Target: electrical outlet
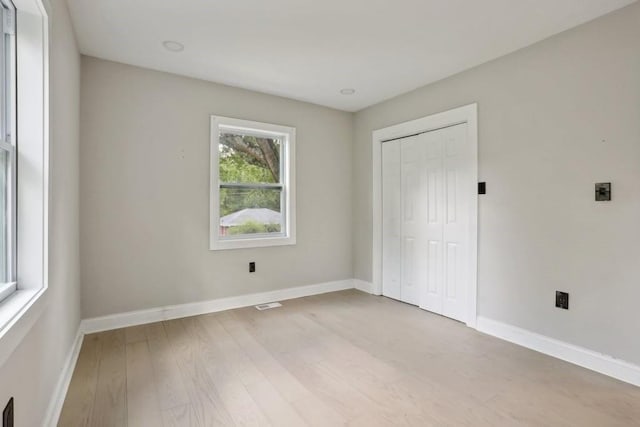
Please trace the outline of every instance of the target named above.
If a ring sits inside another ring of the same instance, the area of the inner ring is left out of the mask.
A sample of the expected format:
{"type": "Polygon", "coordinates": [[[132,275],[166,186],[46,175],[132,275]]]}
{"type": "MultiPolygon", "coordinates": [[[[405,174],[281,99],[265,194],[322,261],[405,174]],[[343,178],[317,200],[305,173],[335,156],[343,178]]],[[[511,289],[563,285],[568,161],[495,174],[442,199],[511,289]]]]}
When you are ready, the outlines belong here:
{"type": "Polygon", "coordinates": [[[556,292],[556,300],[555,307],[560,308],[568,310],[569,308],[569,294],[565,292],[557,291],[556,292]]]}
{"type": "Polygon", "coordinates": [[[596,183],[595,186],[595,201],[611,201],[611,183],[596,183]]]}
{"type": "Polygon", "coordinates": [[[15,398],[11,397],[3,411],[3,422],[2,426],[5,427],[13,427],[14,425],[14,399],[15,398]]]}
{"type": "Polygon", "coordinates": [[[256,270],[256,263],[254,262],[249,262],[249,271],[250,273],[254,273],[256,270]]]}

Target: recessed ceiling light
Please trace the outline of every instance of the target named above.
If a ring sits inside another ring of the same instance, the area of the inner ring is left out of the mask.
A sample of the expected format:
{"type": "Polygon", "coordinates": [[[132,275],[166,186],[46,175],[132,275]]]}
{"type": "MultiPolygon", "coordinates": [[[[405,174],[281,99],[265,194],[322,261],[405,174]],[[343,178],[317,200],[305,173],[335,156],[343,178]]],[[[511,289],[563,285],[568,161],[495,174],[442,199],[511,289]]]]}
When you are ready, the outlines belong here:
{"type": "Polygon", "coordinates": [[[351,88],[345,88],[339,91],[343,95],[352,95],[356,93],[355,89],[351,88]]]}
{"type": "Polygon", "coordinates": [[[179,52],[184,50],[184,45],[180,43],[175,41],[167,40],[162,43],[165,49],[166,49],[172,52],[179,52]]]}

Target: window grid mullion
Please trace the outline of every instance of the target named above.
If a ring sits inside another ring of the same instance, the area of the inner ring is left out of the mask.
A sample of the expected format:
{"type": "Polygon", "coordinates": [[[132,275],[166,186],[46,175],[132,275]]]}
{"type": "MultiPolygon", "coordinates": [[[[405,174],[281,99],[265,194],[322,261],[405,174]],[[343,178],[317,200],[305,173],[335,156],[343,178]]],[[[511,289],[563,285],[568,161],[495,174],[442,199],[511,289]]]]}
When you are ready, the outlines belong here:
{"type": "Polygon", "coordinates": [[[224,188],[257,189],[263,189],[270,190],[268,189],[279,190],[283,190],[283,184],[270,184],[254,183],[256,184],[248,183],[223,183],[222,181],[219,185],[220,188],[224,188]]]}

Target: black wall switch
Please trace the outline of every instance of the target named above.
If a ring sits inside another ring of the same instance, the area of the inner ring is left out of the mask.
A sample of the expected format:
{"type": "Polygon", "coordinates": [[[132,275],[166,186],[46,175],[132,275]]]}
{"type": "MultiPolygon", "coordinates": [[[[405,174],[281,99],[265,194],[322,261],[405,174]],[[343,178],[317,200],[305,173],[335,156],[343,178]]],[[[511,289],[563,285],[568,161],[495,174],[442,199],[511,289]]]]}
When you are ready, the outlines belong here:
{"type": "Polygon", "coordinates": [[[486,182],[479,182],[478,185],[478,194],[486,194],[486,182]]]}
{"type": "Polygon", "coordinates": [[[249,265],[249,272],[252,273],[256,271],[256,263],[254,262],[250,262],[249,265]]]}
{"type": "Polygon", "coordinates": [[[569,307],[569,294],[565,292],[557,291],[556,292],[556,304],[555,304],[557,308],[567,309],[568,311],[569,307]]]}
{"type": "Polygon", "coordinates": [[[13,427],[14,425],[14,399],[12,396],[3,411],[3,422],[2,426],[5,427],[13,427]]]}

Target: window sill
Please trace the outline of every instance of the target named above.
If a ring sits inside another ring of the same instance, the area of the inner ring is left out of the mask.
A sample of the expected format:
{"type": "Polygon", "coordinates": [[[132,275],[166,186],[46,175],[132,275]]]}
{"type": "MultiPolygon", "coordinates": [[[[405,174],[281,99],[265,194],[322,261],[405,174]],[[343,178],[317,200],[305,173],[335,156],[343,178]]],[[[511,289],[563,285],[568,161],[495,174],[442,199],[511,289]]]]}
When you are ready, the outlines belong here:
{"type": "Polygon", "coordinates": [[[0,305],[0,366],[2,366],[18,346],[42,314],[46,305],[46,288],[41,288],[36,290],[18,290],[14,294],[3,301],[0,305]]]}
{"type": "Polygon", "coordinates": [[[210,250],[245,249],[246,248],[255,248],[290,245],[295,245],[296,243],[295,237],[284,237],[278,236],[280,237],[267,238],[269,237],[257,238],[236,239],[220,240],[214,239],[211,243],[210,250]]]}

